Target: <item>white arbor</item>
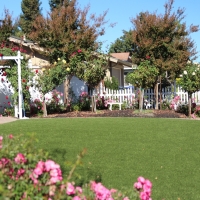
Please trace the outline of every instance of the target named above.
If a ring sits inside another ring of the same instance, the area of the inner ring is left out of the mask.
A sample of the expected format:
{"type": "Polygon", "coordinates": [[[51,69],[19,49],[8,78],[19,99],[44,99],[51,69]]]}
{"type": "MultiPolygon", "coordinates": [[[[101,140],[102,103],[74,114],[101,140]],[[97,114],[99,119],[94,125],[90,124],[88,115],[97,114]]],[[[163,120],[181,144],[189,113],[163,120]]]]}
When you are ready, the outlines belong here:
{"type": "Polygon", "coordinates": [[[23,119],[22,112],[22,90],[21,75],[21,60],[23,59],[23,55],[22,57],[20,51],[18,51],[17,56],[2,56],[1,55],[0,60],[15,60],[18,66],[18,109],[15,109],[15,117],[19,117],[19,119],[23,119]]]}

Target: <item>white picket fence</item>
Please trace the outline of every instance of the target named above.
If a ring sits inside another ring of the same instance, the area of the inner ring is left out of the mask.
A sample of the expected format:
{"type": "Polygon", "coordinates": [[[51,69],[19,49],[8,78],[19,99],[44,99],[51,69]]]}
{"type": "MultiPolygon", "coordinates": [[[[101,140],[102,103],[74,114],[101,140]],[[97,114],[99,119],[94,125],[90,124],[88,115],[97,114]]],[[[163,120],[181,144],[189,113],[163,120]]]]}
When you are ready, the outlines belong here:
{"type": "MultiPolygon", "coordinates": [[[[93,95],[97,95],[104,96],[105,99],[112,100],[116,100],[116,101],[121,103],[125,102],[130,103],[130,104],[135,102],[138,95],[138,90],[131,86],[128,87],[123,89],[115,90],[111,90],[104,87],[100,85],[101,86],[93,91],[93,95]]],[[[180,98],[180,103],[185,104],[187,104],[188,100],[188,93],[182,90],[179,86],[175,87],[174,87],[168,86],[170,87],[163,88],[162,90],[161,97],[162,95],[162,100],[165,100],[169,102],[176,96],[179,96],[180,98]]],[[[152,103],[154,98],[154,90],[152,89],[148,89],[144,91],[144,100],[146,100],[146,102],[152,103]]],[[[192,101],[196,103],[200,104],[200,90],[192,95],[192,101]]],[[[160,96],[160,91],[158,95],[160,96]]]]}

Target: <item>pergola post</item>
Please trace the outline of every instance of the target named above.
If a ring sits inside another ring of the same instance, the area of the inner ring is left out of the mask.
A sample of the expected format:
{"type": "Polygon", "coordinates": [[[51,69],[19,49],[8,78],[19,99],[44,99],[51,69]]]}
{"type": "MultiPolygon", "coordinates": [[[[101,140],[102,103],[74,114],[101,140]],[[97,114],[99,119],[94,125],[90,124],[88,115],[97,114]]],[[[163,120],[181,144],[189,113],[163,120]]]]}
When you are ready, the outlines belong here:
{"type": "Polygon", "coordinates": [[[17,117],[18,115],[19,119],[22,119],[23,118],[22,113],[22,90],[21,75],[21,60],[23,59],[23,55],[22,57],[20,51],[18,51],[17,56],[4,56],[0,57],[1,60],[15,60],[18,65],[18,109],[15,109],[15,117],[17,117]]]}

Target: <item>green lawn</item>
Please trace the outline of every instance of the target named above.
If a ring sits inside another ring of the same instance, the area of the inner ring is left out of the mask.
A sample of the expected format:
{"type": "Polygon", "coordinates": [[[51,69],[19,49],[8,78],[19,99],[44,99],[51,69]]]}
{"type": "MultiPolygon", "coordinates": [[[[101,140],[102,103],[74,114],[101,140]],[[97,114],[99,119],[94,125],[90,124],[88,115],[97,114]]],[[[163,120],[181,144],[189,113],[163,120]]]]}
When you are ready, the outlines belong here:
{"type": "Polygon", "coordinates": [[[74,161],[76,156],[83,148],[87,147],[87,154],[83,160],[85,166],[90,168],[91,170],[102,178],[102,181],[106,186],[118,188],[125,186],[132,188],[133,182],[135,182],[138,176],[143,176],[151,180],[153,184],[153,192],[152,196],[154,200],[176,200],[180,197],[180,200],[195,200],[200,199],[200,194],[199,190],[200,186],[200,128],[200,121],[194,120],[172,119],[134,118],[65,118],[61,119],[28,119],[0,125],[1,133],[9,134],[30,133],[34,132],[39,140],[37,146],[50,152],[54,159],[63,165],[66,160],[74,161]]]}

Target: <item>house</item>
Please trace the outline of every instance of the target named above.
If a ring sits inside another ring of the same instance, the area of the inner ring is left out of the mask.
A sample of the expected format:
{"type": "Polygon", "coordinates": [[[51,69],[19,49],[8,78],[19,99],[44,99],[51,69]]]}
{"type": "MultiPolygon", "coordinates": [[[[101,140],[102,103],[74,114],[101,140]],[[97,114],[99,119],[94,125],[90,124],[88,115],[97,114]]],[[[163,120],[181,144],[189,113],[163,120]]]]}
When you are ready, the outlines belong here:
{"type": "MultiPolygon", "coordinates": [[[[125,78],[128,73],[133,71],[133,69],[136,69],[136,65],[132,63],[132,60],[129,52],[124,52],[120,53],[111,53],[110,55],[115,58],[119,60],[124,62],[123,63],[121,62],[121,63],[123,66],[123,71],[121,76],[123,80],[123,83],[124,84],[120,85],[124,87],[129,86],[129,84],[125,82],[125,78]]],[[[115,73],[117,69],[113,68],[115,69],[112,71],[114,71],[113,75],[116,76],[115,73]]]]}

